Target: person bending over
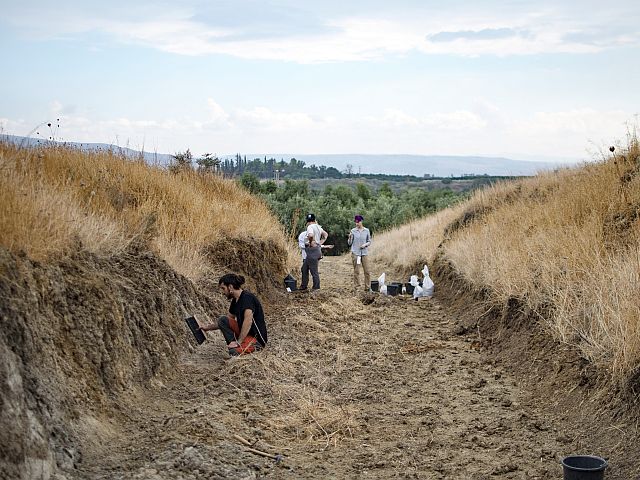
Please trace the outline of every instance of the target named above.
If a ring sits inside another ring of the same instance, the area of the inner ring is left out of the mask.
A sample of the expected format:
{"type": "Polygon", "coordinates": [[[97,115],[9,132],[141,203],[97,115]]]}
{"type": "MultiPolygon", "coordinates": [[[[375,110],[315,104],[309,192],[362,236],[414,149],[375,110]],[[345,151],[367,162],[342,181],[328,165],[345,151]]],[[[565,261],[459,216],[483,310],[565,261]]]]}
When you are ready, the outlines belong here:
{"type": "Polygon", "coordinates": [[[303,264],[301,286],[300,290],[304,290],[307,288],[310,272],[312,279],[312,289],[316,290],[320,289],[320,277],[318,267],[318,263],[322,256],[322,251],[323,245],[327,239],[328,233],[317,223],[315,214],[309,213],[306,217],[307,226],[305,244],[306,261],[303,264]]]}
{"type": "Polygon", "coordinates": [[[219,279],[219,289],[224,296],[231,301],[228,314],[219,317],[217,324],[211,324],[199,327],[204,331],[220,330],[226,341],[229,353],[232,356],[247,354],[264,348],[267,342],[267,330],[262,306],[258,298],[252,293],[241,288],[245,281],[243,276],[228,272],[219,279]]]}

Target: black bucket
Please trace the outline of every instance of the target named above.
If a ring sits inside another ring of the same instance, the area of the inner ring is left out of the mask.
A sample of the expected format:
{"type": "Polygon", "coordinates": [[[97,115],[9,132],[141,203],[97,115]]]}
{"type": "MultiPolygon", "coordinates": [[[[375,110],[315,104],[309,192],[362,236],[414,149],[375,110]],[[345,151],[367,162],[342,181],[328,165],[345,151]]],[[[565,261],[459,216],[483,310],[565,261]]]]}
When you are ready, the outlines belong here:
{"type": "Polygon", "coordinates": [[[394,283],[387,285],[387,294],[391,296],[397,296],[400,292],[400,288],[401,288],[398,284],[394,283]]]}
{"type": "Polygon", "coordinates": [[[575,455],[565,457],[562,461],[564,480],[600,480],[604,479],[604,472],[607,466],[606,460],[600,457],[587,455],[575,455]]]}
{"type": "Polygon", "coordinates": [[[415,287],[410,283],[405,283],[406,293],[409,295],[413,295],[415,287]]]}
{"type": "Polygon", "coordinates": [[[284,279],[284,283],[286,288],[288,288],[292,291],[298,290],[297,289],[297,282],[295,278],[290,274],[288,274],[284,279]]]}
{"type": "Polygon", "coordinates": [[[371,283],[370,287],[372,291],[377,292],[379,291],[379,281],[375,280],[373,281],[371,281],[371,283]]]}

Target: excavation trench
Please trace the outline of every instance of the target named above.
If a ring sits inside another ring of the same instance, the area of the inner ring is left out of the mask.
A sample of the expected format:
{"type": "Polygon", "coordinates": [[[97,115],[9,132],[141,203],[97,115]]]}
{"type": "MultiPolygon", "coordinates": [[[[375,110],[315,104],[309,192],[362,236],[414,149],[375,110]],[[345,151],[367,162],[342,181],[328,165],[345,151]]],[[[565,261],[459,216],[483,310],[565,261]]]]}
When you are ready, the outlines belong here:
{"type": "MultiPolygon", "coordinates": [[[[492,350],[481,330],[457,328],[464,313],[451,302],[451,288],[427,301],[351,292],[351,263],[347,257],[328,257],[321,261],[322,289],[314,293],[271,292],[265,306],[271,337],[266,351],[227,362],[223,339],[213,331],[203,346],[183,348],[173,365],[103,401],[100,407],[82,412],[68,420],[76,439],[70,460],[53,479],[121,479],[312,478],[364,478],[485,479],[494,478],[545,479],[561,477],[561,457],[577,452],[607,455],[614,460],[606,478],[637,478],[636,466],[625,461],[624,445],[599,445],[610,450],[600,451],[568,420],[567,405],[543,401],[528,378],[492,350]]],[[[218,298],[197,297],[201,300],[183,305],[191,313],[212,318],[226,305],[218,298]]],[[[618,437],[630,441],[627,426],[616,425],[625,434],[618,437]]],[[[185,327],[176,337],[182,341],[191,335],[185,327]]]]}

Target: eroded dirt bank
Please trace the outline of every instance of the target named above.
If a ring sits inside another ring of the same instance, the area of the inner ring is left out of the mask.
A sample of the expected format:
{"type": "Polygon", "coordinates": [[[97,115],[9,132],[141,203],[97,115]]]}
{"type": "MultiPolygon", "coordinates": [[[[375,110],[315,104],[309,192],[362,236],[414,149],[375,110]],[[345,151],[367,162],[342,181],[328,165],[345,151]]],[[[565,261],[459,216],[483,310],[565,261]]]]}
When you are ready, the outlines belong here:
{"type": "Polygon", "coordinates": [[[173,321],[188,311],[212,309],[216,303],[197,292],[192,283],[176,274],[168,265],[140,246],[132,245],[127,251],[105,258],[81,252],[54,265],[43,265],[0,249],[0,316],[2,323],[0,338],[0,377],[2,408],[0,419],[0,438],[2,446],[1,478],[47,478],[60,467],[72,470],[83,463],[83,454],[93,441],[90,423],[106,414],[114,398],[136,385],[143,385],[156,376],[162,376],[175,364],[181,352],[190,347],[180,322],[173,321]]]}
{"type": "Polygon", "coordinates": [[[555,340],[550,329],[545,329],[545,322],[516,298],[511,298],[505,305],[497,306],[486,298],[486,292],[473,291],[468,284],[451,266],[440,253],[434,263],[433,273],[439,286],[438,298],[456,320],[453,331],[462,336],[477,336],[481,341],[484,357],[516,378],[519,386],[531,405],[547,414],[557,428],[568,432],[572,441],[568,445],[573,453],[592,454],[604,457],[609,461],[606,478],[640,479],[640,398],[636,389],[631,386],[612,385],[606,372],[599,372],[589,361],[582,357],[578,348],[555,340]]]}
{"type": "Polygon", "coordinates": [[[610,451],[596,451],[571,422],[562,421],[568,412],[555,409],[532,394],[531,385],[484,350],[475,334],[456,335],[457,318],[436,299],[416,301],[351,293],[349,286],[350,266],[346,258],[329,258],[322,260],[323,290],[316,294],[284,294],[267,309],[271,340],[266,352],[227,362],[223,343],[217,334],[192,353],[183,355],[174,371],[145,390],[131,390],[120,396],[109,414],[91,422],[91,443],[84,446],[84,457],[75,469],[64,472],[66,478],[130,479],[279,478],[365,478],[484,479],[495,478],[540,479],[561,478],[560,457],[577,451],[612,456],[608,479],[638,478],[637,467],[625,462],[624,445],[610,451]],[[281,462],[250,451],[243,439],[259,452],[284,455],[281,462]]]}

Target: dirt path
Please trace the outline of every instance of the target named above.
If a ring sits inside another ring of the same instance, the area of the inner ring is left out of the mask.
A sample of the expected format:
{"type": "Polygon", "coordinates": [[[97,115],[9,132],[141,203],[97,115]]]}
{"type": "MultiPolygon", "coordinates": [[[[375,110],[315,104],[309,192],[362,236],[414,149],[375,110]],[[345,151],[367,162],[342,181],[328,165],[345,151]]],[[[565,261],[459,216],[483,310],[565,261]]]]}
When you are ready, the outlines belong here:
{"type": "Polygon", "coordinates": [[[101,440],[86,447],[80,478],[128,479],[303,478],[370,478],[479,479],[490,478],[545,479],[562,477],[559,461],[574,440],[534,409],[513,378],[486,360],[473,337],[457,337],[450,328],[454,321],[437,299],[414,301],[409,298],[354,294],[350,287],[351,265],[346,257],[324,259],[321,263],[322,291],[284,295],[278,307],[267,310],[271,342],[266,352],[225,362],[224,345],[219,335],[209,335],[210,340],[184,359],[172,377],[157,382],[151,391],[134,392],[120,401],[120,408],[106,416],[78,420],[101,440]],[[283,455],[281,462],[249,451],[234,434],[248,440],[257,451],[283,455]]]}

